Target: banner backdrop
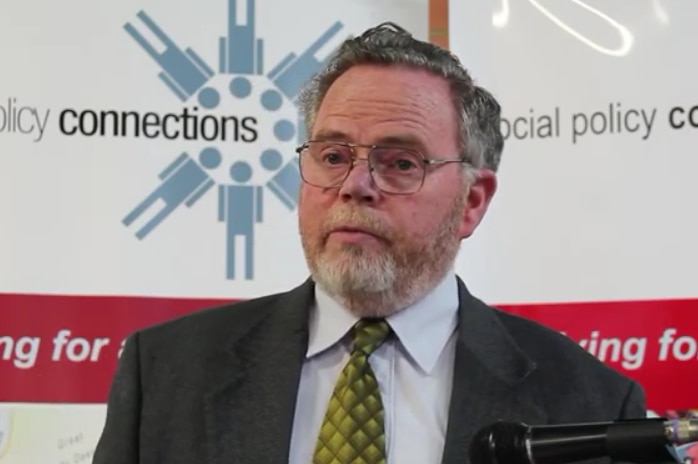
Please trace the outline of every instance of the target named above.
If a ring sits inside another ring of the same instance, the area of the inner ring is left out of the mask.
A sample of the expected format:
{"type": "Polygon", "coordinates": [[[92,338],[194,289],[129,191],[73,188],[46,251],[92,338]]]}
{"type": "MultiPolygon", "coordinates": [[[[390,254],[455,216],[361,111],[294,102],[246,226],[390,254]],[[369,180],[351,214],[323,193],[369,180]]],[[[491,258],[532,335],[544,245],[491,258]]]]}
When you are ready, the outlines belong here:
{"type": "MultiPolygon", "coordinates": [[[[0,207],[6,218],[0,231],[0,463],[88,462],[105,416],[103,404],[124,337],[136,329],[212,305],[289,289],[306,276],[295,220],[295,193],[300,182],[292,150],[305,135],[294,105],[300,86],[344,38],[386,19],[401,23],[419,37],[427,37],[427,2],[306,0],[224,1],[123,0],[116,2],[26,0],[13,2],[0,17],[0,48],[4,60],[0,83],[0,207]]],[[[696,38],[688,22],[695,6],[646,1],[641,8],[608,1],[604,16],[579,17],[585,3],[572,1],[551,19],[539,2],[456,2],[451,7],[451,45],[484,84],[493,88],[506,105],[509,138],[501,174],[501,190],[481,231],[464,246],[457,268],[478,296],[565,332],[607,362],[643,382],[653,409],[678,416],[698,406],[691,384],[696,382],[698,324],[692,278],[696,256],[692,174],[698,96],[692,90],[692,61],[685,61],[696,38]],[[560,17],[605,41],[601,51],[560,23],[560,17]],[[612,111],[603,131],[600,113],[612,111]],[[618,134],[618,120],[628,127],[618,134]]]]}
{"type": "MultiPolygon", "coordinates": [[[[474,291],[502,308],[538,320],[567,334],[599,358],[643,384],[652,413],[670,416],[695,415],[698,407],[698,287],[696,281],[698,257],[698,220],[695,212],[698,195],[698,96],[694,47],[698,37],[693,18],[698,17],[698,3],[675,0],[581,0],[467,1],[455,0],[449,3],[449,44],[481,84],[493,91],[503,105],[502,129],[507,140],[500,171],[500,188],[491,210],[475,237],[464,246],[460,265],[474,291]]],[[[698,448],[684,447],[685,458],[697,459],[698,448]]]]}
{"type": "Polygon", "coordinates": [[[104,420],[104,404],[123,339],[133,330],[215,304],[286,290],[302,282],[307,274],[296,229],[295,210],[299,177],[293,150],[306,135],[295,104],[301,86],[344,39],[382,21],[396,21],[424,40],[428,35],[428,1],[252,0],[122,0],[118,2],[19,0],[4,2],[0,20],[0,209],[4,218],[0,232],[0,464],[88,463],[104,420]]]}

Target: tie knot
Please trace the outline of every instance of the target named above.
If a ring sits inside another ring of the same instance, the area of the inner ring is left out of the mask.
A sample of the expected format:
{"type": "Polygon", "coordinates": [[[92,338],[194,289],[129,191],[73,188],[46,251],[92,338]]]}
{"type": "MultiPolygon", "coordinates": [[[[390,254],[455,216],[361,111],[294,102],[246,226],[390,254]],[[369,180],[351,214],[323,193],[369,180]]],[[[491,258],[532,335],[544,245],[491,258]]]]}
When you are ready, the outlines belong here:
{"type": "Polygon", "coordinates": [[[368,356],[382,344],[390,333],[390,325],[383,319],[362,319],[355,324],[353,331],[354,347],[354,351],[359,351],[368,356]]]}

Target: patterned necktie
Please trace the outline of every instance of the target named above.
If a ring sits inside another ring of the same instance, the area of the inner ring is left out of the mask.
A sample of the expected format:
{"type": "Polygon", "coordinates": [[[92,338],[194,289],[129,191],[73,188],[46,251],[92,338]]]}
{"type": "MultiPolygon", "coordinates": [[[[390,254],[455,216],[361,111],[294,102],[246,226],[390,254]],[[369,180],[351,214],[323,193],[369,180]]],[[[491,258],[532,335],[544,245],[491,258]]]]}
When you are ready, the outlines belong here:
{"type": "Polygon", "coordinates": [[[386,464],[384,421],[384,413],[378,385],[372,369],[367,358],[387,337],[391,329],[385,320],[376,320],[361,320],[354,327],[354,346],[349,360],[340,375],[329,403],[325,418],[321,428],[312,464],[386,464]]]}

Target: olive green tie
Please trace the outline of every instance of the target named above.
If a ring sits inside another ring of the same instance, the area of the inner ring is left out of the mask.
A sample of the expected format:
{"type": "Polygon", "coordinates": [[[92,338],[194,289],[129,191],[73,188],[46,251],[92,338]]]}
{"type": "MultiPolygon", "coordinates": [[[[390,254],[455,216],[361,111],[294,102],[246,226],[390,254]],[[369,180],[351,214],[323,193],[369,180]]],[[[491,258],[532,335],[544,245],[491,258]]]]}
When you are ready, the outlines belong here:
{"type": "Polygon", "coordinates": [[[386,464],[384,421],[384,413],[378,384],[368,360],[369,356],[386,338],[390,332],[389,324],[384,319],[360,320],[354,327],[353,332],[354,343],[350,358],[340,375],[329,403],[325,418],[321,427],[312,464],[386,464]]]}

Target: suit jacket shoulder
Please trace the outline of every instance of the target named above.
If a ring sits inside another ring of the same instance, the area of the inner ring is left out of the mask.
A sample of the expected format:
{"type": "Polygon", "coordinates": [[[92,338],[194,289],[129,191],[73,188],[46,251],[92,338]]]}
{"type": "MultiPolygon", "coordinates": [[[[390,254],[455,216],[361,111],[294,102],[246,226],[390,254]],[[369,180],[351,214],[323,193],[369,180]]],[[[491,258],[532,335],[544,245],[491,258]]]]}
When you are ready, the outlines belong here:
{"type": "Polygon", "coordinates": [[[230,341],[242,336],[259,322],[269,315],[277,303],[285,294],[279,293],[204,309],[155,325],[138,330],[132,336],[138,336],[142,352],[169,354],[174,356],[191,355],[210,349],[219,349],[230,341]]]}
{"type": "MultiPolygon", "coordinates": [[[[279,459],[284,459],[283,450],[285,424],[290,422],[295,400],[295,389],[307,341],[305,330],[313,287],[308,282],[290,291],[203,310],[134,332],[126,341],[109,394],[106,422],[94,456],[94,464],[132,464],[142,462],[257,462],[242,457],[264,451],[269,443],[279,443],[275,449],[279,459]],[[270,430],[270,424],[278,424],[278,428],[270,430]]],[[[265,462],[282,462],[274,458],[265,462]]]]}
{"type": "Polygon", "coordinates": [[[646,417],[644,391],[638,383],[598,359],[568,337],[535,321],[495,308],[489,308],[496,314],[502,325],[521,350],[535,363],[536,367],[532,375],[538,382],[541,394],[549,411],[560,411],[560,421],[570,420],[565,415],[574,413],[574,421],[585,421],[584,412],[587,411],[589,421],[595,420],[599,411],[606,411],[610,417],[646,417]]]}

